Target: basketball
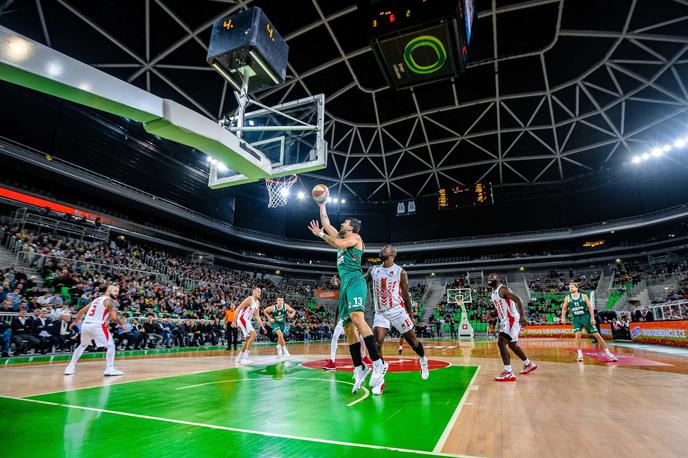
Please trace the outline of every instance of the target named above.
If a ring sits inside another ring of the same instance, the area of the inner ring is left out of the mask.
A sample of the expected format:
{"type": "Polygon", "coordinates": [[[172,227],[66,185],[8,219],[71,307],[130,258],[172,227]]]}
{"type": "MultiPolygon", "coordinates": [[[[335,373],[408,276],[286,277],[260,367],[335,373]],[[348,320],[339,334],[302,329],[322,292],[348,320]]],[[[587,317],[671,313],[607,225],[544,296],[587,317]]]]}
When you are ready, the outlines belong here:
{"type": "Polygon", "coordinates": [[[327,199],[329,194],[329,190],[327,186],[323,184],[319,184],[314,186],[312,190],[312,196],[315,201],[319,203],[327,199]]]}

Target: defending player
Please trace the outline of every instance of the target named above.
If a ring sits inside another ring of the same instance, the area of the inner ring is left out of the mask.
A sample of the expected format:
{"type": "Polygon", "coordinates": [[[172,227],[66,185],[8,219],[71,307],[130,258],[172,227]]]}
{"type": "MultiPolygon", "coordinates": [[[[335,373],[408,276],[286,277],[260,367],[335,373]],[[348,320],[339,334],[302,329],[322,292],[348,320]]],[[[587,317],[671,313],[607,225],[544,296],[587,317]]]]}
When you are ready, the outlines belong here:
{"type": "Polygon", "coordinates": [[[369,326],[365,321],[364,316],[365,305],[367,294],[367,285],[362,272],[361,264],[364,247],[364,243],[360,235],[361,221],[353,218],[347,219],[341,224],[341,228],[339,232],[331,225],[326,210],[326,204],[322,202],[317,204],[320,208],[320,217],[323,227],[316,221],[310,221],[309,230],[337,250],[337,264],[339,276],[341,282],[338,308],[340,317],[344,323],[344,328],[352,360],[355,367],[353,393],[358,391],[370,372],[370,368],[362,362],[360,351],[360,344],[356,331],[362,336],[369,355],[373,362],[372,374],[369,383],[373,388],[382,382],[387,366],[380,357],[376,341],[369,326]]]}
{"type": "MultiPolygon", "coordinates": [[[[372,284],[375,309],[373,329],[381,355],[385,338],[391,325],[396,328],[420,358],[421,378],[425,381],[429,376],[428,363],[422,343],[418,341],[413,330],[414,326],[412,318],[411,300],[409,292],[408,277],[407,273],[394,262],[397,254],[396,249],[391,245],[385,245],[379,253],[382,264],[371,267],[366,276],[366,280],[372,284]]],[[[384,389],[384,378],[381,384],[373,388],[373,394],[381,394],[384,389]]]]}
{"type": "Polygon", "coordinates": [[[252,319],[255,315],[257,321],[260,326],[263,333],[267,332],[260,316],[259,308],[261,295],[261,288],[254,288],[252,295],[244,299],[236,311],[231,326],[236,328],[238,326],[242,333],[245,340],[240,351],[235,360],[236,364],[240,364],[249,365],[254,363],[247,358],[252,347],[253,342],[257,336],[257,334],[252,325],[252,319]]]}
{"type": "Polygon", "coordinates": [[[284,357],[286,358],[291,356],[287,349],[283,334],[286,332],[286,321],[287,317],[292,320],[296,313],[296,312],[292,307],[285,303],[283,297],[277,297],[276,304],[265,309],[264,312],[270,322],[270,326],[277,336],[278,341],[277,350],[278,359],[284,357]]]}
{"type": "Polygon", "coordinates": [[[570,282],[569,287],[570,293],[565,297],[562,309],[561,320],[562,324],[566,324],[566,318],[567,308],[571,310],[573,328],[575,336],[577,348],[577,361],[582,362],[583,358],[581,337],[583,328],[585,328],[588,334],[594,337],[603,349],[609,361],[617,361],[617,358],[610,352],[606,343],[596,327],[596,322],[594,316],[594,308],[588,296],[579,292],[579,285],[575,282],[570,282]]]}
{"type": "Polygon", "coordinates": [[[79,358],[90,344],[91,340],[95,341],[97,347],[106,347],[106,367],[104,375],[109,376],[120,376],[124,373],[114,367],[114,361],[116,349],[113,338],[108,329],[107,324],[109,320],[124,326],[124,319],[116,314],[118,292],[120,287],[113,285],[107,287],[104,294],[96,298],[89,304],[80,309],[70,327],[73,328],[81,322],[81,318],[85,316],[81,325],[80,345],[76,348],[72,357],[64,372],[65,375],[72,375],[76,373],[75,366],[79,358]]]}
{"type": "Polygon", "coordinates": [[[535,370],[538,366],[530,360],[517,342],[521,325],[525,325],[525,314],[522,300],[506,286],[502,284],[500,279],[496,273],[491,273],[488,277],[488,285],[493,289],[491,300],[497,311],[499,318],[499,328],[498,345],[504,366],[504,370],[499,376],[495,377],[495,381],[506,382],[516,381],[510,362],[509,348],[525,363],[519,374],[527,374],[535,370]]]}

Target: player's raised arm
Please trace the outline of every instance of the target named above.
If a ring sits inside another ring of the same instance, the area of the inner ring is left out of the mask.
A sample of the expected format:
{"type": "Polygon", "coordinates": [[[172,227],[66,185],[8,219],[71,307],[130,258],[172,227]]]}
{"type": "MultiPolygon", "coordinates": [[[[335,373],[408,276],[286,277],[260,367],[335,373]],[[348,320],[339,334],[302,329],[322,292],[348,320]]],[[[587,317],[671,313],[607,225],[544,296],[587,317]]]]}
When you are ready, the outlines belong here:
{"type": "Polygon", "coordinates": [[[569,300],[567,295],[564,300],[562,307],[561,316],[561,323],[564,324],[566,323],[566,312],[567,314],[569,300]]]}
{"type": "Polygon", "coordinates": [[[412,303],[409,291],[408,276],[405,270],[402,270],[400,276],[400,282],[401,294],[405,309],[406,309],[411,320],[413,316],[412,303]]]}
{"type": "Polygon", "coordinates": [[[323,200],[323,202],[317,203],[320,211],[320,219],[323,226],[323,231],[329,235],[333,237],[337,237],[338,233],[337,229],[331,225],[326,209],[326,204],[323,200]]]}
{"type": "Polygon", "coordinates": [[[509,298],[515,302],[519,311],[520,317],[520,321],[521,325],[525,325],[525,312],[523,303],[520,297],[516,294],[509,288],[506,286],[502,288],[501,287],[499,293],[500,297],[505,298],[509,298]]]}
{"type": "Polygon", "coordinates": [[[266,308],[263,311],[270,323],[273,323],[275,321],[272,317],[272,313],[274,310],[274,306],[270,306],[266,308]]]}
{"type": "Polygon", "coordinates": [[[343,249],[355,247],[362,243],[361,237],[355,233],[348,233],[346,237],[342,238],[325,233],[321,228],[318,222],[312,219],[309,226],[309,230],[316,236],[321,238],[332,247],[338,249],[343,249]]]}

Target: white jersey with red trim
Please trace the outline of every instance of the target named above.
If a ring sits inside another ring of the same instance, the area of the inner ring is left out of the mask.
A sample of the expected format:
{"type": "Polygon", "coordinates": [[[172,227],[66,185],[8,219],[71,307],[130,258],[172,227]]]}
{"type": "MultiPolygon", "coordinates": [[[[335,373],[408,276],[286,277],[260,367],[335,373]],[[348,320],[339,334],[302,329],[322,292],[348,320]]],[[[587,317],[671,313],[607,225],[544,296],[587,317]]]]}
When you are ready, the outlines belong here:
{"type": "Polygon", "coordinates": [[[239,318],[242,318],[245,323],[250,323],[253,317],[258,309],[260,302],[252,297],[251,298],[251,303],[240,312],[239,318]]]}
{"type": "Polygon", "coordinates": [[[492,293],[491,298],[492,302],[496,309],[501,323],[508,323],[510,327],[515,323],[518,323],[520,319],[520,315],[515,303],[510,298],[506,297],[502,298],[499,294],[500,289],[507,286],[500,284],[492,293]]]}
{"type": "Polygon", "coordinates": [[[373,293],[375,308],[376,311],[383,311],[393,309],[397,307],[404,307],[404,302],[401,293],[401,273],[403,269],[394,263],[389,269],[381,265],[376,265],[371,268],[371,274],[373,286],[373,293]]]}
{"type": "Polygon", "coordinates": [[[98,297],[92,301],[87,312],[83,321],[84,324],[105,324],[109,311],[104,302],[109,297],[104,295],[98,297]]]}

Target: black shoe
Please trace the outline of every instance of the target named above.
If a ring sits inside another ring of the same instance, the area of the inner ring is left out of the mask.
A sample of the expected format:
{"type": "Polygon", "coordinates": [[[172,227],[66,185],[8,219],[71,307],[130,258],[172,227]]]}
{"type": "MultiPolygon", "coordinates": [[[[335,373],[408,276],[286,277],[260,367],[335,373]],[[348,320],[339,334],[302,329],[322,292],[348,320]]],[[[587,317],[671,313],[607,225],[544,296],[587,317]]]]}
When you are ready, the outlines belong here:
{"type": "Polygon", "coordinates": [[[2,357],[6,358],[10,356],[8,352],[2,352],[2,357]]]}

